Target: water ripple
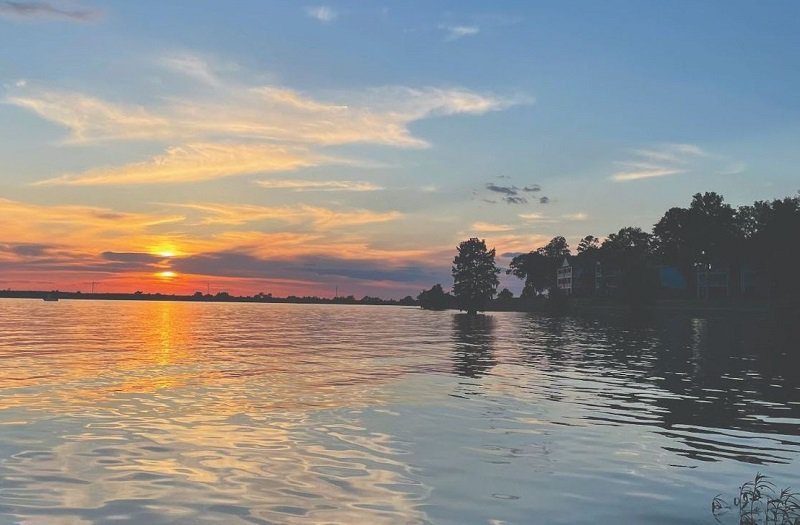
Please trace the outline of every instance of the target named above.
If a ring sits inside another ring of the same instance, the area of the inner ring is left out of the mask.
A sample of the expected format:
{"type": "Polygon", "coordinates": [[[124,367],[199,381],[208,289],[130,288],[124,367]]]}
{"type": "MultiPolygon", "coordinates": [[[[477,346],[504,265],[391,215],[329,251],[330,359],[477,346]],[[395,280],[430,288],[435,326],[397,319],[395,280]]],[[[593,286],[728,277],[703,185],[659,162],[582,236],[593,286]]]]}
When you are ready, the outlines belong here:
{"type": "Polygon", "coordinates": [[[58,303],[3,301],[0,330],[0,524],[167,523],[378,523],[530,523],[532,516],[547,516],[546,523],[608,523],[687,520],[684,502],[704,518],[710,496],[752,476],[754,464],[783,476],[787,484],[800,483],[795,465],[800,454],[800,384],[796,356],[751,345],[762,333],[757,325],[727,318],[695,319],[678,315],[637,324],[623,318],[553,318],[511,313],[473,318],[458,314],[389,307],[62,301],[58,303]]]}

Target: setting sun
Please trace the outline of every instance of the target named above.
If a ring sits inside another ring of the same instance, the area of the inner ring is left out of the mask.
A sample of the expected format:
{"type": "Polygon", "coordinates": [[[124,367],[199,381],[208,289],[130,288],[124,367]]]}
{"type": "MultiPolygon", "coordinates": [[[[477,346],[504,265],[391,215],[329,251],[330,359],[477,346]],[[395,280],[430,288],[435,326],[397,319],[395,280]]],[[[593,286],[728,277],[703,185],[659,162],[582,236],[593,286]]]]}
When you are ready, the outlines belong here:
{"type": "Polygon", "coordinates": [[[177,277],[177,273],[173,271],[163,271],[156,274],[159,278],[167,280],[177,277]]]}
{"type": "Polygon", "coordinates": [[[149,253],[153,255],[165,258],[170,258],[178,256],[180,252],[174,244],[170,242],[163,242],[153,246],[149,249],[149,253]]]}

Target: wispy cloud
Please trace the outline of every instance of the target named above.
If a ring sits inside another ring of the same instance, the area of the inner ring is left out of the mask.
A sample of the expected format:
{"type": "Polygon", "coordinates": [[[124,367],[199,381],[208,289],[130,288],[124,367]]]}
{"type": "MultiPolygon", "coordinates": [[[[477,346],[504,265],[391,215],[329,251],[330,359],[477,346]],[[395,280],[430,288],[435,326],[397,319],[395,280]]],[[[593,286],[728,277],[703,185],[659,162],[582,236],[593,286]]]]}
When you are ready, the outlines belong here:
{"type": "Polygon", "coordinates": [[[38,182],[37,185],[114,185],[180,183],[245,174],[290,171],[332,161],[311,153],[305,148],[292,147],[263,144],[227,144],[199,143],[169,149],[166,153],[146,161],[116,167],[91,169],[81,173],[64,175],[59,177],[38,182]]]}
{"type": "Polygon", "coordinates": [[[141,107],[115,104],[93,97],[73,92],[42,90],[25,90],[25,92],[7,97],[5,102],[30,110],[45,119],[65,127],[71,131],[70,141],[78,143],[101,140],[152,140],[167,139],[175,135],[174,125],[169,119],[156,115],[141,107]]]}
{"type": "Polygon", "coordinates": [[[354,192],[377,191],[383,190],[384,188],[373,183],[365,181],[351,181],[347,180],[339,181],[334,180],[330,181],[316,181],[296,179],[287,179],[275,180],[269,179],[255,181],[260,187],[271,189],[283,189],[297,191],[349,191],[354,192]]]}
{"type": "Polygon", "coordinates": [[[616,162],[622,168],[610,178],[616,182],[622,182],[675,175],[687,172],[691,162],[699,158],[706,157],[707,153],[697,146],[690,144],[665,144],[653,148],[634,150],[634,158],[626,161],[616,162]]]}
{"type": "Polygon", "coordinates": [[[330,7],[326,6],[309,6],[305,8],[306,14],[310,17],[314,18],[323,23],[329,23],[333,21],[338,17],[338,13],[330,7]]]}
{"type": "Polygon", "coordinates": [[[534,213],[527,213],[519,214],[518,216],[523,219],[525,220],[534,221],[547,220],[547,218],[544,214],[540,213],[534,213]]]}
{"type": "Polygon", "coordinates": [[[472,230],[478,232],[505,232],[514,230],[513,226],[505,224],[496,224],[484,222],[474,222],[471,227],[472,230]]]}
{"type": "Polygon", "coordinates": [[[71,205],[40,205],[0,198],[0,213],[4,218],[3,231],[5,236],[4,241],[11,242],[50,244],[56,238],[60,244],[77,246],[83,249],[102,242],[118,243],[130,245],[149,231],[182,222],[184,218],[183,214],[169,213],[137,213],[125,212],[99,207],[71,205]]]}
{"type": "MultiPolygon", "coordinates": [[[[229,82],[199,56],[180,54],[163,58],[162,65],[214,88],[212,92],[190,98],[169,96],[161,98],[164,102],[141,106],[119,104],[81,93],[39,88],[26,84],[13,87],[4,102],[26,109],[69,130],[68,143],[91,143],[114,140],[159,141],[172,146],[164,155],[132,165],[94,170],[82,174],[59,177],[47,183],[118,184],[182,180],[199,180],[222,176],[328,164],[334,159],[315,152],[315,147],[360,143],[419,148],[430,146],[426,141],[412,134],[410,124],[423,119],[460,114],[477,115],[500,110],[525,101],[521,98],[482,94],[456,88],[431,88],[384,87],[358,91],[330,93],[324,100],[285,87],[253,85],[229,82]],[[240,144],[246,159],[260,158],[257,166],[228,157],[219,164],[231,144],[240,144]],[[286,164],[288,155],[280,153],[283,149],[299,157],[286,164]],[[278,153],[279,162],[268,161],[266,153],[278,153]],[[147,176],[146,170],[158,171],[167,177],[147,176]],[[187,170],[196,170],[198,175],[190,176],[187,170]]],[[[350,164],[367,165],[362,161],[350,160],[350,164]]]]}
{"type": "Polygon", "coordinates": [[[476,25],[445,25],[443,24],[438,27],[446,33],[445,40],[448,41],[452,41],[460,39],[464,37],[473,36],[477,35],[480,31],[480,28],[476,25]]]}
{"type": "Polygon", "coordinates": [[[526,221],[544,223],[556,223],[564,220],[573,221],[583,221],[588,219],[588,214],[582,212],[563,214],[559,216],[548,216],[542,213],[526,213],[518,214],[518,217],[526,221]]]}
{"type": "Polygon", "coordinates": [[[6,0],[8,1],[0,1],[0,15],[5,17],[29,20],[60,20],[78,22],[88,22],[96,19],[101,16],[101,11],[87,8],[73,8],[61,7],[61,4],[50,2],[36,2],[14,1],[6,0]]]}
{"type": "MultiPolygon", "coordinates": [[[[68,128],[71,132],[70,141],[80,143],[113,140],[182,140],[216,136],[241,139],[296,142],[323,145],[370,143],[404,147],[428,147],[428,142],[412,135],[408,127],[411,123],[431,117],[464,114],[479,115],[508,108],[523,100],[476,93],[461,89],[386,87],[334,95],[342,102],[330,102],[313,99],[291,89],[272,86],[227,86],[216,98],[194,100],[171,98],[167,105],[150,108],[117,104],[80,93],[38,89],[24,87],[4,100],[8,103],[28,109],[45,119],[68,128]]],[[[194,75],[207,76],[207,71],[195,63],[187,62],[182,65],[194,75]]]]}
{"type": "Polygon", "coordinates": [[[201,224],[210,225],[237,225],[265,221],[277,221],[290,224],[308,224],[317,231],[334,229],[347,226],[354,226],[394,221],[403,215],[397,211],[379,212],[361,209],[349,210],[337,210],[316,206],[304,205],[271,207],[250,205],[231,205],[210,203],[188,204],[176,204],[170,205],[180,209],[194,212],[199,215],[201,224]]]}
{"type": "Polygon", "coordinates": [[[192,53],[182,52],[177,53],[171,53],[161,57],[160,60],[161,65],[167,69],[179,74],[188,76],[206,84],[214,86],[219,85],[221,81],[208,59],[192,53]]]}

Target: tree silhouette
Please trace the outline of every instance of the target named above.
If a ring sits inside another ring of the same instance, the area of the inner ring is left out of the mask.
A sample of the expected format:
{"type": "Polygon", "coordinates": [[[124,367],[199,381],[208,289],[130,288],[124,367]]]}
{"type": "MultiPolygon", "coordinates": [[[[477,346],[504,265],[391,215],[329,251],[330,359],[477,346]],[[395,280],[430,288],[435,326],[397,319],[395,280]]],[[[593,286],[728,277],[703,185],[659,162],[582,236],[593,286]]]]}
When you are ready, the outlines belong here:
{"type": "Polygon", "coordinates": [[[420,293],[417,299],[423,309],[436,310],[443,310],[447,308],[450,302],[451,296],[445,293],[441,285],[442,284],[435,284],[430,290],[426,290],[420,293]]]}
{"type": "Polygon", "coordinates": [[[570,251],[569,246],[566,240],[563,236],[557,236],[550,240],[547,245],[538,249],[537,252],[549,258],[559,260],[566,256],[570,255],[570,251]]]}
{"type": "Polygon", "coordinates": [[[495,263],[495,249],[487,250],[485,241],[477,238],[471,238],[460,243],[457,248],[458,252],[453,262],[452,271],[454,280],[453,293],[461,309],[466,311],[471,315],[476,314],[478,310],[483,310],[488,302],[494,295],[499,282],[498,276],[500,270],[495,263]]]}
{"type": "Polygon", "coordinates": [[[513,298],[513,294],[508,288],[504,288],[498,295],[498,300],[504,301],[508,301],[513,298]]]}
{"type": "Polygon", "coordinates": [[[713,192],[695,194],[688,208],[670,208],[653,228],[655,250],[660,259],[677,267],[684,275],[690,286],[694,283],[692,276],[696,264],[718,263],[722,261],[731,262],[743,236],[741,230],[755,228],[755,209],[750,217],[744,212],[739,219],[735,210],[725,202],[722,196],[713,192]]]}
{"type": "Polygon", "coordinates": [[[758,201],[752,206],[740,208],[737,214],[737,222],[741,229],[748,258],[754,261],[763,274],[763,279],[773,300],[784,306],[792,306],[800,310],[800,271],[797,266],[800,254],[800,195],[794,197],[775,200],[771,202],[758,201]]]}
{"type": "Polygon", "coordinates": [[[592,235],[587,235],[580,241],[577,250],[578,255],[587,253],[592,252],[599,249],[600,245],[600,240],[592,235]]]}
{"type": "Polygon", "coordinates": [[[510,263],[510,267],[507,273],[512,274],[521,279],[525,279],[525,285],[522,295],[524,297],[532,297],[546,289],[551,289],[555,287],[556,271],[564,256],[569,255],[569,247],[564,237],[559,236],[553,238],[548,244],[534,251],[514,257],[510,263]]]}
{"type": "Polygon", "coordinates": [[[657,273],[651,264],[652,246],[652,236],[640,228],[626,227],[615,233],[610,234],[602,244],[599,251],[599,260],[608,270],[619,272],[619,287],[623,300],[633,307],[642,306],[654,300],[658,290],[657,273]]]}

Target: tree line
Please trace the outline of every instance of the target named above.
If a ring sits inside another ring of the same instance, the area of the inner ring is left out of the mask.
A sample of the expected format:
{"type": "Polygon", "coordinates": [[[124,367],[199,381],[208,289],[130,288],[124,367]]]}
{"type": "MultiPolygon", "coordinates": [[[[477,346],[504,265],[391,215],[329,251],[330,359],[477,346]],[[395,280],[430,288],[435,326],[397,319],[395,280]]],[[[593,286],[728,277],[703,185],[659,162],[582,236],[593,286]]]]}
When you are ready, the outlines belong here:
{"type": "MultiPolygon", "coordinates": [[[[764,294],[777,304],[796,308],[800,295],[800,194],[780,199],[759,201],[736,208],[725,202],[723,196],[713,192],[696,193],[687,207],[670,207],[648,233],[638,227],[625,227],[603,239],[588,234],[578,242],[573,261],[586,267],[613,269],[620,298],[631,304],[641,304],[655,297],[659,284],[657,267],[670,265],[683,275],[689,292],[694,290],[697,269],[715,267],[740,268],[746,265],[757,272],[764,294]]],[[[448,293],[438,284],[420,294],[417,299],[423,308],[438,309],[457,307],[470,313],[486,309],[490,302],[501,307],[511,299],[512,293],[505,289],[495,299],[501,271],[495,263],[495,250],[487,248],[484,240],[472,238],[459,244],[452,268],[453,281],[452,293],[448,293]]],[[[554,300],[561,299],[555,273],[566,255],[573,256],[565,237],[556,236],[543,247],[513,257],[506,272],[524,281],[521,299],[545,295],[554,300]]],[[[587,273],[579,278],[594,279],[596,275],[587,273]]]]}

